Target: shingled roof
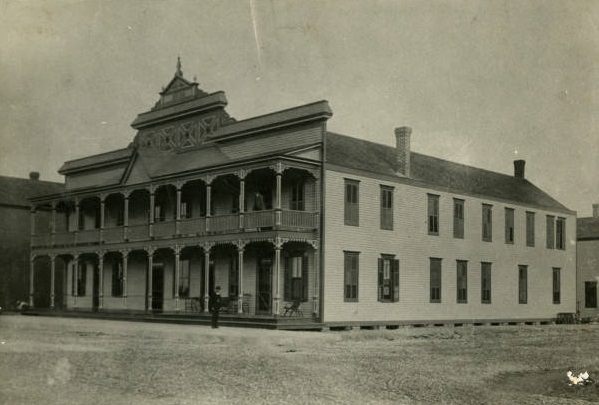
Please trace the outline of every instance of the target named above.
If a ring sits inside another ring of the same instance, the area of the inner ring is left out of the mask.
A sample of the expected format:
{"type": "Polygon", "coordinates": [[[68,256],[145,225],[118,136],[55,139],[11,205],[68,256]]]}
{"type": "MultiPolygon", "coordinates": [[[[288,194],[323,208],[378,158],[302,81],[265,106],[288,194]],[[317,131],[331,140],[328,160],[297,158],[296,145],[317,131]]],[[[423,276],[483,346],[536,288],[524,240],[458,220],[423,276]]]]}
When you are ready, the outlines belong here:
{"type": "Polygon", "coordinates": [[[64,192],[64,184],[60,183],[5,176],[0,176],[0,205],[7,206],[26,207],[30,206],[29,198],[42,195],[53,194],[64,192]]]}
{"type": "Polygon", "coordinates": [[[587,217],[583,218],[577,218],[577,240],[586,240],[599,239],[599,217],[587,217]]]}
{"type": "MultiPolygon", "coordinates": [[[[561,212],[574,213],[527,180],[487,170],[461,164],[417,153],[411,151],[411,171],[410,178],[404,181],[439,188],[458,194],[473,195],[511,201],[518,203],[561,212]]],[[[397,177],[395,171],[396,151],[393,147],[335,133],[327,132],[326,137],[326,162],[332,164],[375,174],[397,177]]]]}

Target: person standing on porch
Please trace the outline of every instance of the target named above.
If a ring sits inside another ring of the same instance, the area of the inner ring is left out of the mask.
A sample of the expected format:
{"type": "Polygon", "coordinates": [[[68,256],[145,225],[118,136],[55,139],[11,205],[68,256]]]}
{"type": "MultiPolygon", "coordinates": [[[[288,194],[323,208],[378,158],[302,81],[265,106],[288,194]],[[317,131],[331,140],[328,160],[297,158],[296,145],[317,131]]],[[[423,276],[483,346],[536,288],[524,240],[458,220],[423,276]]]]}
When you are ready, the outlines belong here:
{"type": "Polygon", "coordinates": [[[221,305],[220,286],[216,286],[214,291],[211,295],[209,301],[209,309],[212,315],[212,328],[218,328],[218,322],[220,309],[221,305]]]}

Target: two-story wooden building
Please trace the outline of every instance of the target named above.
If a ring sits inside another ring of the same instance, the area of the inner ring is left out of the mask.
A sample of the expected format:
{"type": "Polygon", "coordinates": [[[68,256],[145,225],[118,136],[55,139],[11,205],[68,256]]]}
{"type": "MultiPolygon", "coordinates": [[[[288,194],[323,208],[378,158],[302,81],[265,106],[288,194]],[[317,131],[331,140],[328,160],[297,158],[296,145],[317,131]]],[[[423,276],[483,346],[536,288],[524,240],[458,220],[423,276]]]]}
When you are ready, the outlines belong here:
{"type": "Polygon", "coordinates": [[[325,100],[236,122],[225,110],[227,102],[224,92],[207,93],[184,77],[179,67],[152,110],[138,115],[131,126],[138,131],[132,143],[123,149],[66,162],[59,172],[66,176],[66,192],[32,199],[34,205],[52,211],[50,223],[36,224],[32,238],[32,269],[36,260],[50,260],[52,272],[64,271],[66,283],[50,286],[52,298],[62,293],[69,309],[107,311],[158,311],[172,313],[207,311],[208,295],[217,284],[223,289],[229,311],[243,317],[279,317],[295,302],[305,317],[319,323],[350,324],[452,321],[551,319],[559,312],[575,312],[575,214],[524,179],[524,162],[516,161],[516,176],[504,175],[410,152],[410,128],[397,128],[395,148],[328,132],[326,125],[333,113],[325,100]]]}
{"type": "Polygon", "coordinates": [[[599,282],[599,204],[593,204],[592,209],[592,217],[577,218],[577,273],[578,277],[577,284],[578,305],[577,307],[579,315],[583,318],[599,319],[599,308],[598,304],[599,292],[598,286],[599,282]]]}

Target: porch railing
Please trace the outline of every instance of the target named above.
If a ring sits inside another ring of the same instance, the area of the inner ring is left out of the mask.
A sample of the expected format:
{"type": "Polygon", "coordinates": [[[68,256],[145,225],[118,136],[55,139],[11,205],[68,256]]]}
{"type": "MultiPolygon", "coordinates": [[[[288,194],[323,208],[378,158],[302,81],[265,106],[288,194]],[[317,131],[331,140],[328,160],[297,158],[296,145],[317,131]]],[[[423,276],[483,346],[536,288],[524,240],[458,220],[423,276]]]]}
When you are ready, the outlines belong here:
{"type": "Polygon", "coordinates": [[[226,215],[219,215],[210,217],[209,223],[209,227],[210,231],[222,232],[235,230],[239,228],[239,214],[228,214],[226,215]]]}
{"type": "Polygon", "coordinates": [[[275,225],[275,214],[274,210],[269,210],[267,211],[258,211],[248,212],[244,214],[244,228],[252,229],[253,228],[271,227],[275,225]]]}
{"type": "Polygon", "coordinates": [[[51,245],[52,237],[52,235],[48,233],[48,234],[37,235],[33,235],[31,240],[32,246],[36,247],[41,246],[47,246],[51,245]]]}
{"type": "Polygon", "coordinates": [[[294,228],[311,229],[317,227],[316,218],[317,218],[317,214],[313,212],[297,211],[291,211],[283,210],[282,213],[282,225],[294,228]]]}
{"type": "Polygon", "coordinates": [[[100,230],[98,229],[93,229],[89,230],[82,230],[78,231],[77,236],[77,243],[95,243],[99,242],[100,238],[100,230]]]}
{"type": "Polygon", "coordinates": [[[127,239],[134,241],[145,240],[149,239],[149,228],[148,224],[140,224],[138,225],[129,225],[127,231],[127,239]]]}
{"type": "Polygon", "coordinates": [[[103,238],[104,242],[113,243],[115,243],[123,241],[123,227],[110,227],[112,228],[107,228],[103,229],[103,238]]]}
{"type": "Polygon", "coordinates": [[[193,234],[205,234],[205,217],[200,217],[198,218],[193,218],[181,219],[179,226],[179,233],[184,235],[193,234]]]}
{"type": "Polygon", "coordinates": [[[74,244],[75,238],[75,233],[73,232],[58,232],[60,233],[55,233],[54,238],[54,244],[57,245],[70,245],[74,244]]]}
{"type": "Polygon", "coordinates": [[[166,221],[162,222],[155,222],[153,226],[153,237],[169,237],[175,235],[175,221],[166,221]]]}

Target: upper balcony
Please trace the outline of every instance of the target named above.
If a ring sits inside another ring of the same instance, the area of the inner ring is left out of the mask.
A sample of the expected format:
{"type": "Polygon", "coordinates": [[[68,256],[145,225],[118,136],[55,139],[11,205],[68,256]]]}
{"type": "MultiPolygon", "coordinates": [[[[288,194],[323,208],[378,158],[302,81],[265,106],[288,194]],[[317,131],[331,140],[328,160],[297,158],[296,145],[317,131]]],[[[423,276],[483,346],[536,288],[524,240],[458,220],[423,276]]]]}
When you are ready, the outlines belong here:
{"type": "Polygon", "coordinates": [[[156,184],[146,185],[142,188],[127,188],[100,195],[83,195],[52,201],[52,214],[49,223],[36,222],[33,215],[32,248],[108,244],[219,234],[238,233],[277,229],[295,231],[314,231],[319,227],[320,195],[318,170],[285,166],[278,163],[270,166],[217,174],[156,184]]]}

